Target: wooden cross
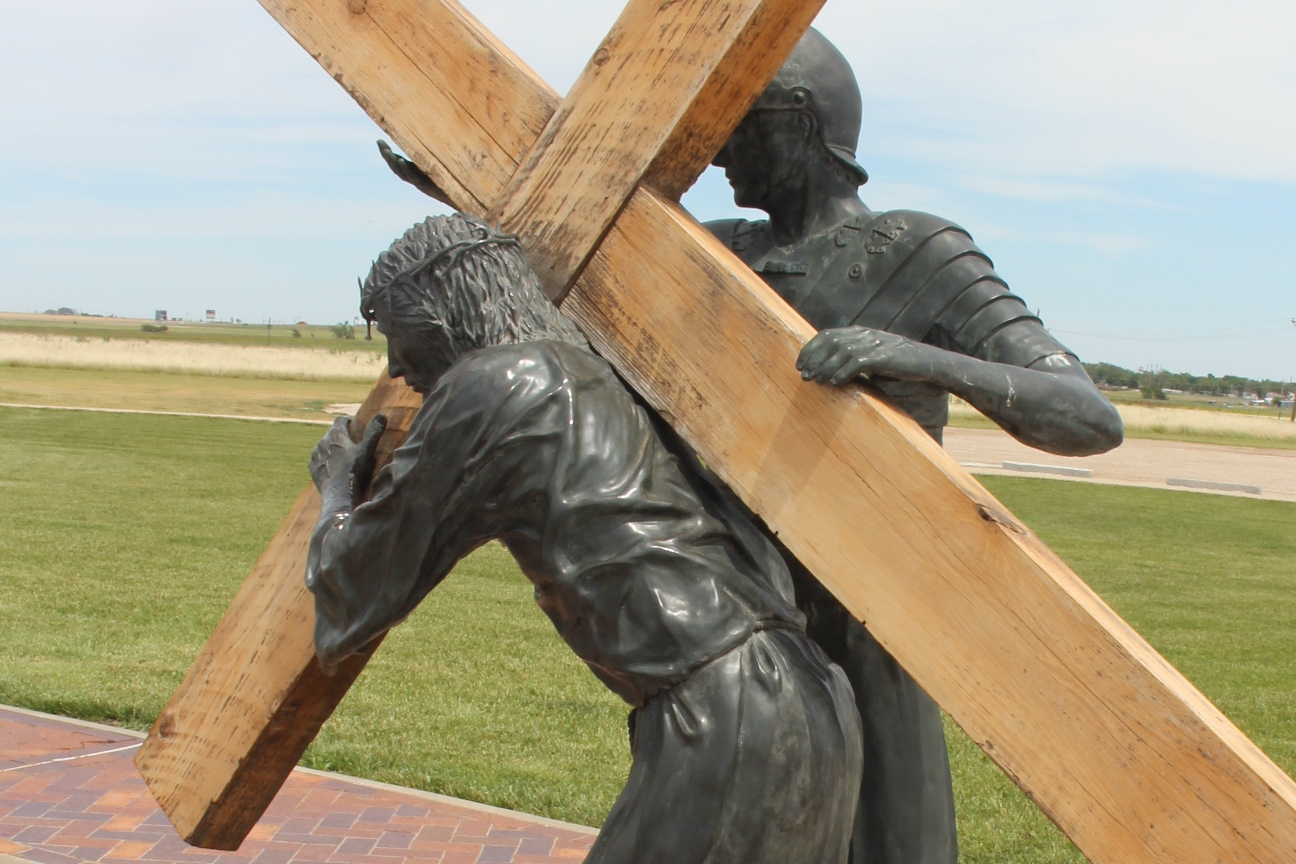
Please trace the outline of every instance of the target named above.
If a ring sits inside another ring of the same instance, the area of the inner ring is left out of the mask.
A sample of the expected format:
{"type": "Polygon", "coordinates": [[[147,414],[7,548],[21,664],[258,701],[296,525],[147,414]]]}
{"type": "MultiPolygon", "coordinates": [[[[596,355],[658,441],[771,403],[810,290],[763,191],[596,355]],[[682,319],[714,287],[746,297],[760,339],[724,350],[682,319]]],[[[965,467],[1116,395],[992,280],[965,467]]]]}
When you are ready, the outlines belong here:
{"type": "MultiPolygon", "coordinates": [[[[912,421],[857,387],[831,389],[800,381],[793,362],[812,329],[677,204],[678,197],[703,170],[809,25],[823,0],[632,0],[565,99],[561,100],[454,0],[260,0],[263,6],[336,78],[459,208],[516,232],[548,292],[627,381],[677,430],[985,751],[1094,862],[1203,864],[1296,861],[1296,785],[912,421]]],[[[312,646],[313,604],[302,583],[306,543],[318,513],[318,496],[306,489],[141,748],[136,764],[184,839],[209,848],[235,849],[365,663],[354,657],[332,680],[319,674],[312,646]]],[[[384,376],[362,408],[360,422],[379,409],[391,416],[388,454],[419,404],[412,392],[384,376]]]]}

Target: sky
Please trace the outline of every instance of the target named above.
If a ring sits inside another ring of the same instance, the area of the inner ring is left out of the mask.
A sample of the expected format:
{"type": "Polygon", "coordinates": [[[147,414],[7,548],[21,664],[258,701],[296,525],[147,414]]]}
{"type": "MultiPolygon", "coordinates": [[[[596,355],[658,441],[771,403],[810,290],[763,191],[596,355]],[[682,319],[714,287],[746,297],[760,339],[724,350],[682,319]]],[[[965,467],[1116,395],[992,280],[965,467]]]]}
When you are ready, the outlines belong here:
{"type": "MultiPolygon", "coordinates": [[[[1084,0],[914,0],[896,5],[829,0],[816,25],[844,51],[859,77],[865,108],[858,158],[873,178],[861,191],[871,209],[923,209],[963,224],[1045,324],[1085,360],[1190,372],[1296,379],[1296,116],[1296,3],[1084,0]]],[[[444,209],[389,176],[373,145],[383,132],[253,0],[62,0],[58,4],[0,0],[0,215],[0,309],[20,312],[67,306],[94,313],[149,317],[159,308],[190,319],[213,307],[221,319],[333,322],[355,315],[356,283],[375,255],[416,220],[444,209]]],[[[570,86],[620,10],[622,0],[468,0],[464,5],[561,93],[570,86]]],[[[711,168],[683,200],[699,220],[738,215],[722,174],[711,168]]]]}

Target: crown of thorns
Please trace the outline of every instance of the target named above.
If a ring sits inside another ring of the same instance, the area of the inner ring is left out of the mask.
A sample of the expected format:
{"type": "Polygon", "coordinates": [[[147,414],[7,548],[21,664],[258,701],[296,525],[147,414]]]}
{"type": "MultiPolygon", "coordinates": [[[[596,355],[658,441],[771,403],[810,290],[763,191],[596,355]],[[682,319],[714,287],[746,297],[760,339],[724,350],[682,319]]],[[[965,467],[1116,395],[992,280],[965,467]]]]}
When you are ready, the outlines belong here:
{"type": "MultiPolygon", "coordinates": [[[[465,253],[490,245],[503,245],[521,248],[518,237],[487,226],[478,226],[472,229],[476,236],[452,243],[405,267],[381,285],[375,285],[363,306],[362,315],[370,326],[375,320],[377,303],[381,297],[388,295],[392,287],[401,282],[407,282],[441,264],[454,265],[465,253]]],[[[365,290],[364,282],[360,282],[361,292],[365,290]]]]}

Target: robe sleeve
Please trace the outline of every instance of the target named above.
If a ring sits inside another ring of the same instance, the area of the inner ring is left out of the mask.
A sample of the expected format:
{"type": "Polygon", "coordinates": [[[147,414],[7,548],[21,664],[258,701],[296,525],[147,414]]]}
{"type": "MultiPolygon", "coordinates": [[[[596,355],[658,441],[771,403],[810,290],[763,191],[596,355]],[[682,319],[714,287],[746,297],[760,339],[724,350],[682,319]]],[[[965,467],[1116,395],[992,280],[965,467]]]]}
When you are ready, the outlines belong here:
{"type": "Polygon", "coordinates": [[[406,441],[375,479],[372,498],[353,511],[324,518],[315,529],[309,545],[306,583],[316,599],[315,647],[323,669],[332,673],[339,661],[363,648],[368,642],[403,621],[464,555],[506,530],[517,505],[515,473],[495,457],[513,427],[538,397],[533,380],[518,374],[514,365],[486,353],[462,360],[444,375],[415,417],[406,441]]]}

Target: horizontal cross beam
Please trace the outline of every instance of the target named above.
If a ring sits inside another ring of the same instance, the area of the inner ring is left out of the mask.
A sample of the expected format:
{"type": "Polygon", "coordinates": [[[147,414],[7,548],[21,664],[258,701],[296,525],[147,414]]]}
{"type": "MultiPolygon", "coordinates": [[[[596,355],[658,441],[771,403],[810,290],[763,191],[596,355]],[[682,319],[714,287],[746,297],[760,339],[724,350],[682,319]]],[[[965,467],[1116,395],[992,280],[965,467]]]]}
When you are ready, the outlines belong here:
{"type": "MultiPolygon", "coordinates": [[[[1270,862],[1296,860],[1296,785],[908,418],[858,388],[829,389],[801,383],[793,362],[811,328],[672,200],[696,177],[762,88],[814,13],[791,0],[634,0],[563,102],[452,0],[260,0],[464,211],[493,217],[518,233],[550,292],[603,354],[986,751],[1094,862],[1270,862]]],[[[221,848],[235,847],[268,800],[265,778],[287,771],[335,703],[337,686],[316,690],[308,628],[311,601],[300,584],[304,558],[299,526],[312,523],[319,504],[305,494],[142,748],[136,763],[185,839],[221,848]],[[287,624],[252,616],[274,601],[287,624]]],[[[410,407],[401,387],[382,381],[365,408],[410,407]]]]}

